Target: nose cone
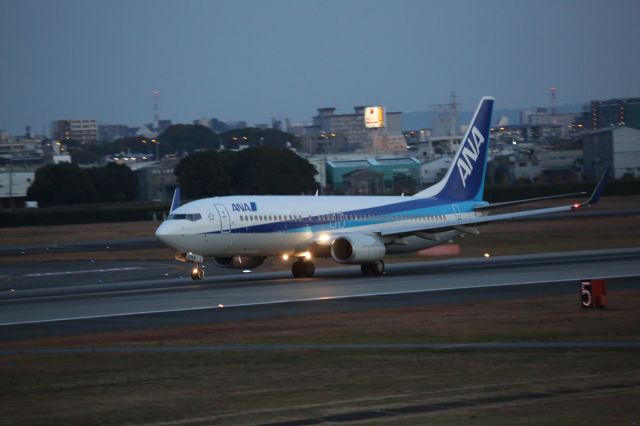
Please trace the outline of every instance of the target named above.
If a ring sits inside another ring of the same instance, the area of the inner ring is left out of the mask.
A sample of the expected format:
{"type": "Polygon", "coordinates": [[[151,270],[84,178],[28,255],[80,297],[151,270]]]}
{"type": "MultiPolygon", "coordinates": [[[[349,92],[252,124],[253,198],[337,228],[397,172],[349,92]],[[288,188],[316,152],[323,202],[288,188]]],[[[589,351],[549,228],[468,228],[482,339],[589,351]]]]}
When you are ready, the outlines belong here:
{"type": "Polygon", "coordinates": [[[173,235],[171,228],[173,227],[165,221],[158,227],[155,233],[156,238],[158,238],[161,242],[170,247],[172,247],[171,240],[173,235]]]}

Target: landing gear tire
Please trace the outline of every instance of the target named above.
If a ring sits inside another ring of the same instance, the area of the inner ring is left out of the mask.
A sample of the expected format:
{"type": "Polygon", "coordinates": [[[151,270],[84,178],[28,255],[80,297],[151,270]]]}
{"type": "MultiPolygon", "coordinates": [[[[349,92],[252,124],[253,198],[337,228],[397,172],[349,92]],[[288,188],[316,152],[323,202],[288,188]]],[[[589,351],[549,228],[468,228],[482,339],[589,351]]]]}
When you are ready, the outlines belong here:
{"type": "Polygon", "coordinates": [[[372,263],[365,263],[361,264],[361,271],[363,275],[383,275],[385,271],[385,266],[384,261],[380,260],[372,263]]]}
{"type": "Polygon", "coordinates": [[[315,265],[310,261],[296,260],[292,265],[292,273],[295,278],[313,277],[315,273],[315,265]]]}
{"type": "Polygon", "coordinates": [[[192,280],[202,280],[204,277],[204,270],[201,265],[197,264],[199,265],[194,266],[194,267],[191,272],[191,276],[192,280]]]}

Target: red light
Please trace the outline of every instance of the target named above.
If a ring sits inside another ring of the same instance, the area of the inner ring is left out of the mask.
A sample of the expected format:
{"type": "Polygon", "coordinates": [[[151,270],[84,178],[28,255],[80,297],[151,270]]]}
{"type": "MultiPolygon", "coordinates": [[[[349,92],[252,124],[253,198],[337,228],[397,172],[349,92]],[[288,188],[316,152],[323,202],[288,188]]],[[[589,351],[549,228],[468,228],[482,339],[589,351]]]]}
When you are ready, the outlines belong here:
{"type": "Polygon", "coordinates": [[[577,209],[577,207],[578,209],[581,205],[577,203],[573,205],[573,208],[577,209]]]}

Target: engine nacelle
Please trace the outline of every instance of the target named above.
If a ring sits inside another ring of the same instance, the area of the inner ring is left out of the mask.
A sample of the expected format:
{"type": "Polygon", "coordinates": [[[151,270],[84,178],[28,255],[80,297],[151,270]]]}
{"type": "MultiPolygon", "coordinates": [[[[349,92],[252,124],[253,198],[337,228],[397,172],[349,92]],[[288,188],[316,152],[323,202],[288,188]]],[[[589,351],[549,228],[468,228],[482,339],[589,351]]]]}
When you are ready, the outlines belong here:
{"type": "Polygon", "coordinates": [[[339,263],[366,263],[380,260],[384,257],[386,250],[384,243],[378,238],[372,235],[364,234],[350,234],[338,238],[332,243],[331,250],[331,255],[334,260],[339,263]]]}
{"type": "Polygon", "coordinates": [[[215,257],[214,262],[217,266],[222,268],[239,269],[251,269],[260,266],[264,261],[266,257],[246,256],[235,256],[233,257],[215,257]]]}

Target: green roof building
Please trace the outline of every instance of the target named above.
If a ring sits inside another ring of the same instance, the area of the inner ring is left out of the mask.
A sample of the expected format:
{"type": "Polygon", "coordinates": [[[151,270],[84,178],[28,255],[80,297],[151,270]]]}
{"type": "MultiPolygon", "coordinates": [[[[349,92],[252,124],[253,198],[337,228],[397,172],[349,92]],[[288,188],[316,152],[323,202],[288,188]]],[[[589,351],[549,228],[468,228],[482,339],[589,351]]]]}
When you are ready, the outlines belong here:
{"type": "Polygon", "coordinates": [[[327,175],[327,184],[335,194],[356,195],[399,195],[403,193],[410,194],[415,193],[419,185],[421,164],[415,157],[403,158],[375,159],[336,161],[327,161],[326,171],[327,175]]]}

